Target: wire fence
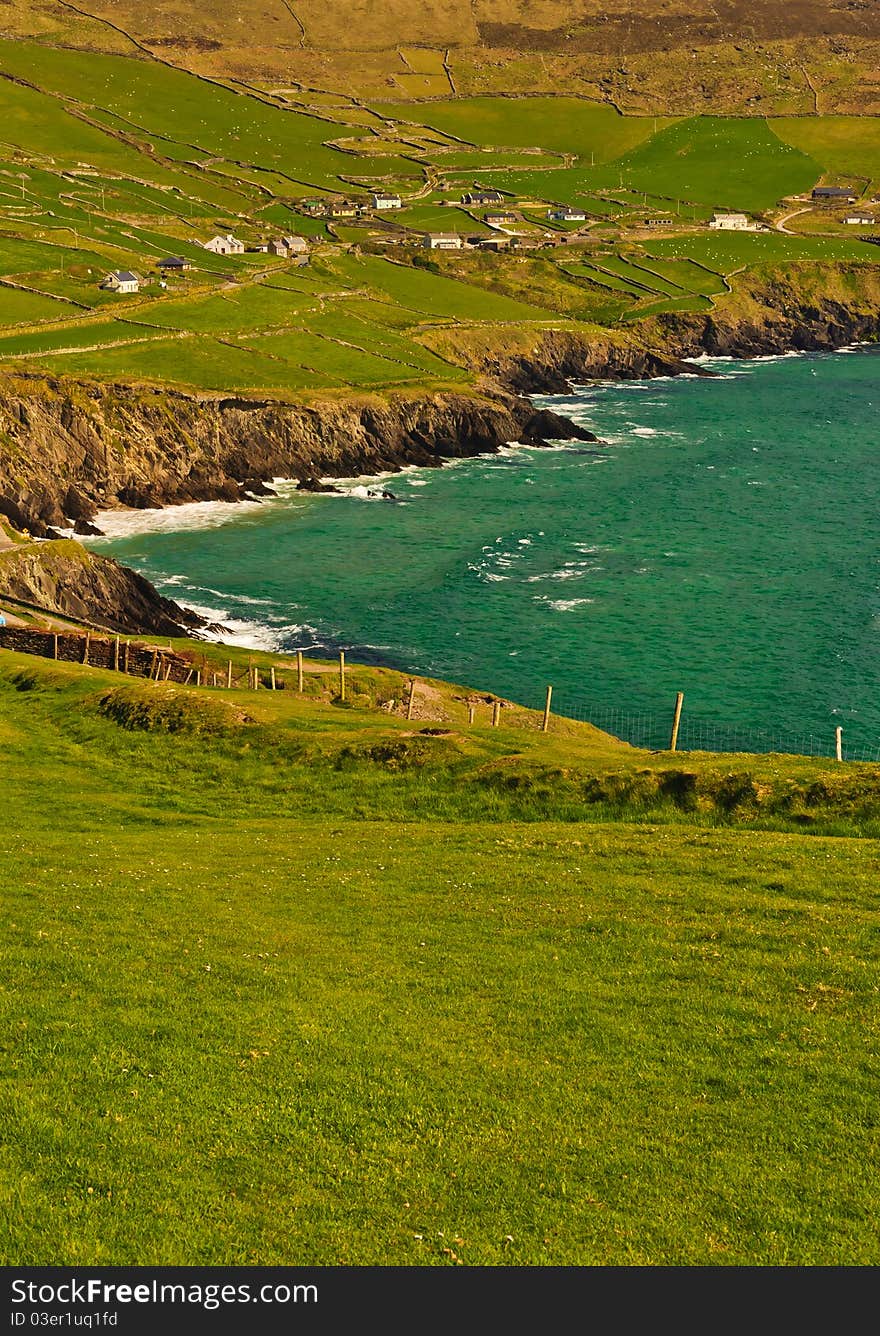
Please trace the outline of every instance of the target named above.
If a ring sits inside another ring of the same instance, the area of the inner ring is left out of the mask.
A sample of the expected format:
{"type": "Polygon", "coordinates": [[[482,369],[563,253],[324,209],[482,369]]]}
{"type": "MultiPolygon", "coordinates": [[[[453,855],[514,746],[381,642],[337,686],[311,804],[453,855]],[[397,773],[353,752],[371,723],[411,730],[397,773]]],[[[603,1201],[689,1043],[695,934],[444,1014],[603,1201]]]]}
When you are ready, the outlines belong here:
{"type": "MultiPolygon", "coordinates": [[[[793,734],[782,731],[751,728],[739,725],[728,725],[690,716],[685,706],[678,728],[677,750],[751,754],[774,753],[833,759],[837,757],[837,740],[834,724],[824,733],[793,734]]],[[[632,711],[553,698],[553,714],[588,723],[636,747],[653,751],[669,750],[674,709],[632,711]]],[[[842,760],[880,763],[880,742],[873,746],[849,745],[844,731],[841,741],[842,760]]]]}

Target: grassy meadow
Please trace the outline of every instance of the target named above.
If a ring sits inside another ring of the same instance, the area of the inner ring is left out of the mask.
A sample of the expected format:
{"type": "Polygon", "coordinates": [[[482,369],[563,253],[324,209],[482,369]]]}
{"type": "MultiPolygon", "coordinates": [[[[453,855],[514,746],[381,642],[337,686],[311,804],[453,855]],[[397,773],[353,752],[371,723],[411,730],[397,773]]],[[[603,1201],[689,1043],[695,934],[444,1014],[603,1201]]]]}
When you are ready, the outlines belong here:
{"type": "Polygon", "coordinates": [[[352,668],[342,705],[331,666],[308,663],[302,698],[289,659],[189,644],[212,665],[254,658],[264,681],[272,664],[283,692],[171,688],[77,666],[0,654],[0,725],[6,776],[4,1031],[8,1037],[3,1090],[3,1260],[9,1263],[531,1265],[875,1264],[878,1179],[873,1130],[877,1056],[876,937],[877,841],[877,768],[781,758],[648,755],[563,719],[542,735],[535,716],[509,705],[493,730],[486,697],[434,682],[420,685],[415,723],[398,712],[407,679],[389,670],[352,668]],[[638,801],[622,782],[684,771],[703,777],[702,805],[687,807],[668,780],[638,801]],[[766,797],[723,810],[718,781],[748,772],[756,794],[789,794],[786,817],[766,797]],[[478,701],[475,726],[466,725],[466,698],[478,701]]]}

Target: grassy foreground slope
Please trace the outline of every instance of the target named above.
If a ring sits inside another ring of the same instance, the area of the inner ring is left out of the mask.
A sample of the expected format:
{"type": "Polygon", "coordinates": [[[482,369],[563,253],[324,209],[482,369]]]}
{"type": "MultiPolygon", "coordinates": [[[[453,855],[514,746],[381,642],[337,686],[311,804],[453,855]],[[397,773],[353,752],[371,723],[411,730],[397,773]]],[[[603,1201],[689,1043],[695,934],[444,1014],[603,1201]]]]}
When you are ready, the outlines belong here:
{"type": "Polygon", "coordinates": [[[878,1261],[876,913],[877,841],[746,828],[755,815],[656,794],[646,807],[585,800],[595,775],[751,770],[758,788],[792,784],[877,808],[877,771],[788,759],[649,756],[563,720],[545,737],[525,712],[505,711],[505,726],[491,730],[484,699],[473,730],[464,724],[467,691],[424,683],[417,723],[376,705],[402,696],[406,679],[382,669],[353,671],[348,708],[334,701],[333,676],[309,664],[305,694],[170,688],[2,653],[0,719],[5,781],[4,920],[3,1261],[36,1263],[627,1264],[874,1264],[878,1261]]]}

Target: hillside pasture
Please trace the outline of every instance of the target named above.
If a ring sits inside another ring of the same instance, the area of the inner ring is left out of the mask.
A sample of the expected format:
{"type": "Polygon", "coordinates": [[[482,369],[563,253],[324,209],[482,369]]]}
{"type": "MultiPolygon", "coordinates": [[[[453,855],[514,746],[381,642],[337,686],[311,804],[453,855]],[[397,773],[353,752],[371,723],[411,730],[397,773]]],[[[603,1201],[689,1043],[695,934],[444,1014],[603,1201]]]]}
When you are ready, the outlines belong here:
{"type": "Polygon", "coordinates": [[[619,184],[669,200],[757,212],[770,208],[783,198],[811,188],[821,176],[821,166],[805,152],[781,141],[769,128],[766,121],[705,116],[677,122],[660,131],[638,147],[591,174],[595,187],[619,184]]]}
{"type": "Polygon", "coordinates": [[[417,115],[424,117],[424,123],[456,136],[466,143],[499,149],[536,148],[574,155],[587,164],[609,161],[629,151],[669,122],[663,118],[623,117],[608,105],[570,97],[549,98],[543,97],[514,98],[486,96],[475,98],[466,97],[416,108],[400,104],[372,104],[384,115],[414,120],[417,115]]]}

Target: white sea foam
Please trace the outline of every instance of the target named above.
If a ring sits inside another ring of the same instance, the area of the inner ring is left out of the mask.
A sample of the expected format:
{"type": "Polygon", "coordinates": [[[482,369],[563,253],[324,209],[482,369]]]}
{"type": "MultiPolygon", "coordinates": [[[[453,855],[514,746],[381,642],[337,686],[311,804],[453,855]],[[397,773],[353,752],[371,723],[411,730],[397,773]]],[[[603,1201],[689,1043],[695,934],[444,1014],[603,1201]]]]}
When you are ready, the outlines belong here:
{"type": "Polygon", "coordinates": [[[553,610],[559,612],[566,612],[571,611],[578,607],[594,603],[594,599],[585,597],[565,600],[559,599],[551,599],[540,596],[533,601],[542,603],[553,610]]]}
{"type": "MultiPolygon", "coordinates": [[[[255,501],[228,502],[216,501],[212,502],[195,502],[161,508],[101,511],[93,520],[105,536],[114,540],[145,533],[169,532],[186,529],[194,530],[213,529],[245,517],[251,517],[268,503],[255,501]]],[[[86,537],[82,541],[93,541],[86,537]]]]}

